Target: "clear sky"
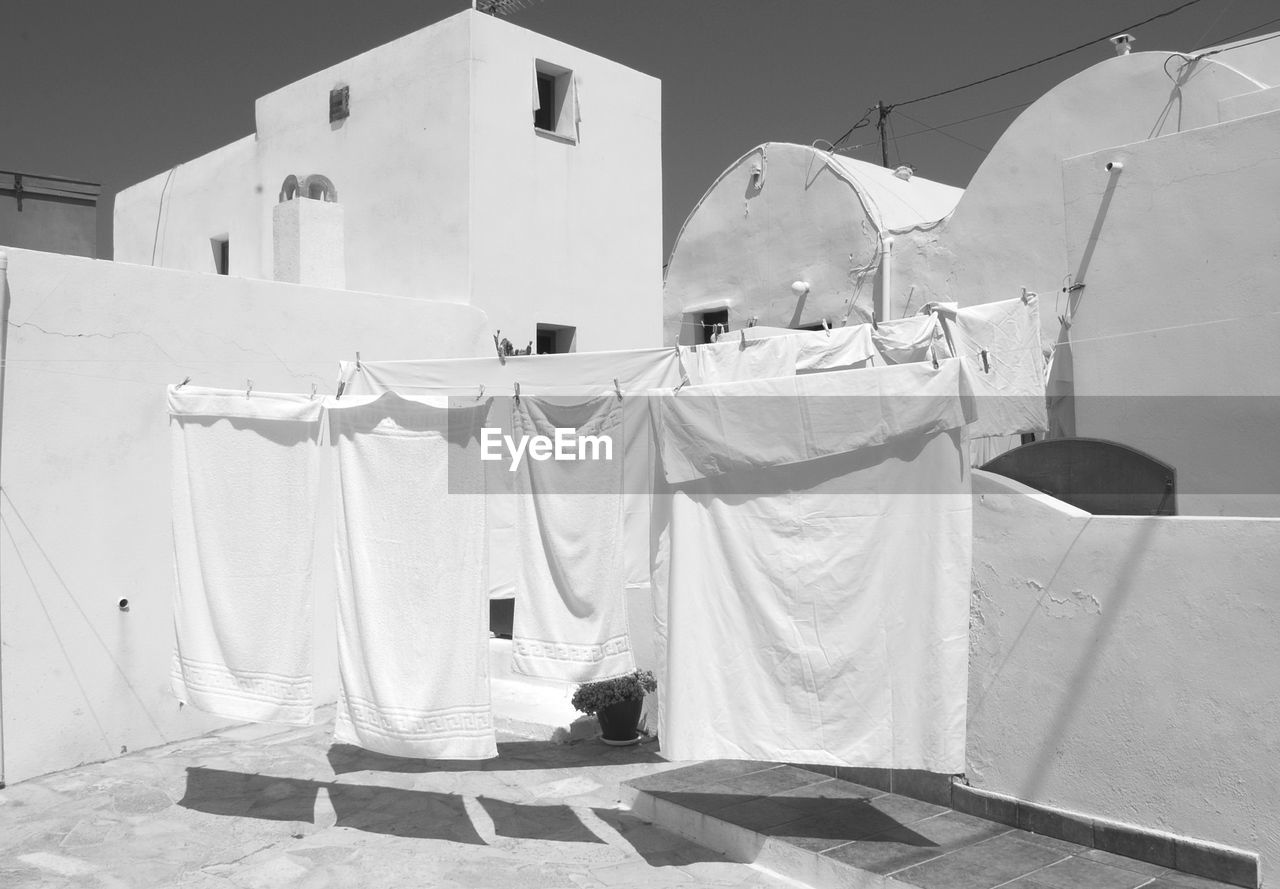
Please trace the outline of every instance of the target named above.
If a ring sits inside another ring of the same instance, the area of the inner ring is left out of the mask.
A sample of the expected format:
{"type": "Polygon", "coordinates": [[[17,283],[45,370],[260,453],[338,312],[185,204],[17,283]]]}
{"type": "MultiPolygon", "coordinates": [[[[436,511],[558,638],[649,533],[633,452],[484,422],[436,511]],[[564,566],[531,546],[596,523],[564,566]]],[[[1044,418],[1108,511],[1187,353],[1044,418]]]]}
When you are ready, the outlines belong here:
{"type": "MultiPolygon", "coordinates": [[[[750,148],[765,141],[810,142],[838,137],[876,101],[902,102],[1031,62],[1178,6],[1186,0],[637,0],[534,0],[509,20],[658,77],[663,81],[664,247],[668,252],[681,223],[715,177],[750,148]]],[[[469,0],[369,0],[363,4],[313,0],[225,0],[216,4],[179,0],[18,0],[0,14],[0,169],[89,179],[105,186],[99,225],[100,256],[110,255],[110,194],[252,132],[254,99],[295,80],[469,7],[469,0]]],[[[1060,59],[973,89],[894,110],[889,161],[911,163],[923,176],[963,187],[1021,106],[1114,51],[1105,41],[1060,59]],[[983,115],[937,133],[928,129],[983,115]]],[[[1280,7],[1275,0],[1201,0],[1181,12],[1136,29],[1134,50],[1191,50],[1234,38],[1280,30],[1280,7]]],[[[875,129],[864,126],[849,139],[854,157],[879,163],[875,129]]]]}

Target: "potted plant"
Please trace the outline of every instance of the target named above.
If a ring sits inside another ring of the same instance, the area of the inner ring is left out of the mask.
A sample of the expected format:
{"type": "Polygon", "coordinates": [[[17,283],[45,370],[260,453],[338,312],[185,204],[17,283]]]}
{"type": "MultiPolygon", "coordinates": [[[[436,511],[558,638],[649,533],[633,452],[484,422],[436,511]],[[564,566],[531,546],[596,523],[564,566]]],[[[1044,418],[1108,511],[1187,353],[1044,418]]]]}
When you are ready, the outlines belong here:
{"type": "Polygon", "coordinates": [[[641,735],[637,730],[645,695],[656,690],[657,684],[653,673],[648,670],[638,670],[633,673],[610,679],[580,684],[574,693],[571,702],[575,709],[585,714],[596,716],[601,728],[601,736],[605,743],[617,746],[637,743],[641,735]]]}

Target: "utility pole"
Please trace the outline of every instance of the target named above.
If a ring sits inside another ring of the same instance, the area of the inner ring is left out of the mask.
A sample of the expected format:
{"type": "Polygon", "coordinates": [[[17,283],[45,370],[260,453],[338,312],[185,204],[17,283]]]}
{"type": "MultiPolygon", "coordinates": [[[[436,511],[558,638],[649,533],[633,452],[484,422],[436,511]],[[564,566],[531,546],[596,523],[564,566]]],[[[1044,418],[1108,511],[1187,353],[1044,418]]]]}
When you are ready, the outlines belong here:
{"type": "Polygon", "coordinates": [[[882,153],[882,164],[885,168],[889,167],[887,148],[886,125],[887,119],[892,106],[886,106],[883,100],[879,100],[876,106],[878,113],[877,127],[879,131],[882,153]]]}

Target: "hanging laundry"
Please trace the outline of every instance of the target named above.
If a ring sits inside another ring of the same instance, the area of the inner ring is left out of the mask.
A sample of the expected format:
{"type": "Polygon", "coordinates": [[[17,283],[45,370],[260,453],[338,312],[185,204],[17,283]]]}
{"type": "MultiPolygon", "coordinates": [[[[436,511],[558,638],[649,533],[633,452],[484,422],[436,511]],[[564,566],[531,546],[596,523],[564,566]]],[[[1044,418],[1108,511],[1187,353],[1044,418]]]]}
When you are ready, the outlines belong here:
{"type": "Polygon", "coordinates": [[[663,473],[670,485],[654,507],[657,537],[654,579],[659,649],[666,653],[660,732],[663,756],[681,760],[731,758],[955,772],[964,768],[972,502],[960,428],[974,416],[960,361],[946,360],[936,370],[929,363],[692,388],[652,403],[663,473]]]}
{"type": "Polygon", "coordinates": [[[935,341],[940,335],[937,318],[931,314],[927,314],[881,322],[871,333],[873,342],[885,364],[900,364],[930,361],[933,356],[942,357],[946,353],[934,352],[935,341]]]}
{"type": "Polygon", "coordinates": [[[1044,432],[1048,426],[1045,391],[1045,365],[1041,343],[1038,298],[1030,292],[1025,299],[1018,298],[957,309],[952,320],[944,309],[940,311],[943,323],[949,325],[957,356],[965,362],[977,401],[978,419],[968,431],[973,438],[1012,435],[1025,432],[1044,432]]]}
{"type": "MultiPolygon", "coordinates": [[[[638,394],[651,389],[676,387],[685,376],[679,351],[670,348],[529,356],[508,356],[503,363],[494,358],[410,360],[361,363],[359,372],[353,362],[341,362],[342,378],[349,381],[346,392],[356,395],[375,395],[390,391],[414,395],[477,396],[482,385],[490,395],[510,394],[514,383],[519,381],[527,394],[570,391],[594,395],[612,392],[615,378],[624,393],[638,394]]],[[[649,585],[650,562],[649,519],[652,461],[649,457],[648,410],[642,397],[624,399],[624,552],[628,587],[643,588],[649,585]]],[[[515,595],[516,556],[514,482],[513,473],[497,473],[488,478],[506,487],[490,489],[486,498],[487,520],[490,530],[489,593],[492,598],[510,598],[515,595]]],[[[509,416],[492,418],[490,425],[509,427],[509,416]]],[[[683,356],[692,364],[691,355],[686,351],[683,356]]]]}
{"type": "Polygon", "coordinates": [[[779,328],[764,327],[746,328],[745,333],[748,340],[768,338],[779,336],[794,337],[796,345],[795,373],[810,373],[838,369],[846,369],[861,365],[878,354],[871,337],[872,327],[868,324],[857,324],[821,331],[796,331],[779,328]]]}
{"type": "Polygon", "coordinates": [[[170,386],[167,393],[171,435],[173,532],[177,582],[173,616],[177,640],[170,686],[179,700],[227,719],[308,725],[313,721],[313,606],[312,569],[322,403],[316,398],[263,392],[170,386]]]}
{"type": "Polygon", "coordinates": [[[690,375],[692,383],[703,384],[795,375],[798,345],[795,337],[788,336],[753,339],[746,338],[745,332],[734,331],[722,338],[719,342],[699,345],[691,354],[693,367],[690,375]]]}
{"type": "Polygon", "coordinates": [[[514,401],[512,427],[516,436],[535,437],[565,435],[578,459],[534,459],[526,453],[515,471],[518,545],[517,596],[512,637],[514,673],[568,682],[584,682],[620,676],[635,670],[626,613],[623,537],[623,399],[610,395],[569,402],[523,395],[514,401]]]}
{"type": "Polygon", "coordinates": [[[498,755],[490,707],[486,615],[484,474],[479,456],[480,431],[490,406],[488,399],[451,407],[445,399],[406,399],[390,393],[374,398],[347,397],[329,403],[330,434],[336,456],[338,581],[338,647],[341,684],[334,739],[393,756],[471,760],[498,755]]]}

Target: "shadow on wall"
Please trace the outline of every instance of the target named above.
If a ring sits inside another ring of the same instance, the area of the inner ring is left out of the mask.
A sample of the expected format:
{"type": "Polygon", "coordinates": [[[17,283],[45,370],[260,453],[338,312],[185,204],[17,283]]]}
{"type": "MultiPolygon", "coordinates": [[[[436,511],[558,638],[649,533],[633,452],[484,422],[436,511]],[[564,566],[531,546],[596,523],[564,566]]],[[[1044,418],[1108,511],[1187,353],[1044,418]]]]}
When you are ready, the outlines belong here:
{"type": "Polygon", "coordinates": [[[352,745],[336,744],[328,748],[327,759],[334,773],[340,775],[360,771],[380,771],[407,774],[442,772],[545,770],[644,763],[663,763],[667,761],[643,746],[613,747],[603,751],[594,745],[563,745],[550,742],[521,741],[498,743],[499,757],[486,760],[430,760],[396,757],[369,751],[352,745]]]}

